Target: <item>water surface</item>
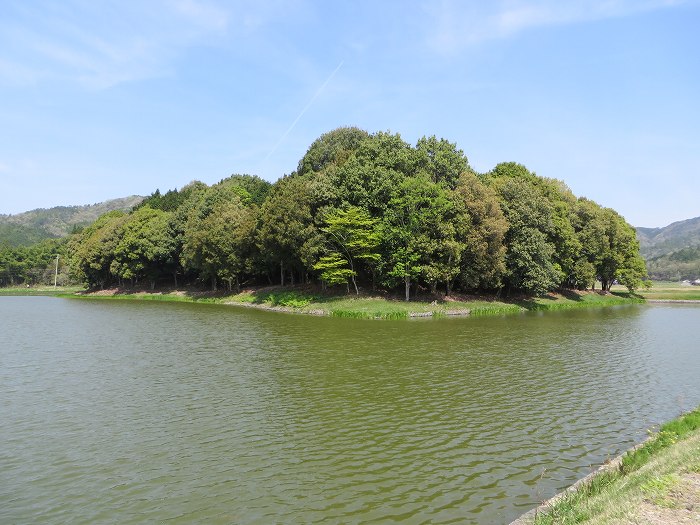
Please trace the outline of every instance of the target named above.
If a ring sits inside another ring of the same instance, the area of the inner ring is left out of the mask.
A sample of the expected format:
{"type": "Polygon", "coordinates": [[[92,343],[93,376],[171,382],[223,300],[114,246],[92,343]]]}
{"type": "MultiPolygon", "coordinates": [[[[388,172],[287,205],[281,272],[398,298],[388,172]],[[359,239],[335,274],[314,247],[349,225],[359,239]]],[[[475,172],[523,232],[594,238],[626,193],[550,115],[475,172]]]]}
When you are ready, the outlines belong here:
{"type": "Polygon", "coordinates": [[[700,403],[700,350],[697,341],[700,306],[633,306],[492,318],[400,321],[368,321],[309,317],[208,305],[71,300],[36,297],[0,297],[0,523],[261,523],[505,523],[582,476],[598,464],[644,438],[646,429],[700,403]]]}

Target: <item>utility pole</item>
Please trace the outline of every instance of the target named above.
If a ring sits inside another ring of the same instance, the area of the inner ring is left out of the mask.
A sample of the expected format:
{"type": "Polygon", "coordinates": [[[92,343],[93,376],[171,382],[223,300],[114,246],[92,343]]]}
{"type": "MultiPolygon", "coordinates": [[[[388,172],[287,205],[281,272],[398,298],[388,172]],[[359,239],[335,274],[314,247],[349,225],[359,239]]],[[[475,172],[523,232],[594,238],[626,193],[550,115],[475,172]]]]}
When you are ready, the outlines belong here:
{"type": "Polygon", "coordinates": [[[57,253],[56,259],[55,274],[54,287],[56,290],[57,286],[58,266],[59,260],[59,256],[57,253]]]}

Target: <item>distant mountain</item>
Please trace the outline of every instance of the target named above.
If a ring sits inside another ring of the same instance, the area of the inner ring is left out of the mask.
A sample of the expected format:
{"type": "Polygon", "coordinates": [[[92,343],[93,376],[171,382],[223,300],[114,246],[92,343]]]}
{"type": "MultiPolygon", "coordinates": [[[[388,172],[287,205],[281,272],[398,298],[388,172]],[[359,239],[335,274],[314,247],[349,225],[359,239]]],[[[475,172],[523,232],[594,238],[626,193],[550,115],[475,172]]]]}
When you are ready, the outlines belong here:
{"type": "Polygon", "coordinates": [[[671,253],[680,249],[689,247],[700,246],[700,217],[676,222],[661,228],[636,228],[638,238],[640,242],[641,252],[644,257],[649,258],[671,253]]]}
{"type": "Polygon", "coordinates": [[[640,242],[640,252],[646,260],[650,275],[655,279],[673,280],[692,279],[700,278],[700,217],[676,222],[662,228],[636,228],[638,238],[640,242]]]}
{"type": "Polygon", "coordinates": [[[47,238],[56,238],[68,235],[74,228],[88,225],[105,213],[115,210],[127,211],[142,201],[144,197],[138,196],[129,196],[91,205],[73,206],[60,206],[48,209],[37,209],[13,215],[0,215],[0,245],[21,246],[33,244],[47,238]]]}

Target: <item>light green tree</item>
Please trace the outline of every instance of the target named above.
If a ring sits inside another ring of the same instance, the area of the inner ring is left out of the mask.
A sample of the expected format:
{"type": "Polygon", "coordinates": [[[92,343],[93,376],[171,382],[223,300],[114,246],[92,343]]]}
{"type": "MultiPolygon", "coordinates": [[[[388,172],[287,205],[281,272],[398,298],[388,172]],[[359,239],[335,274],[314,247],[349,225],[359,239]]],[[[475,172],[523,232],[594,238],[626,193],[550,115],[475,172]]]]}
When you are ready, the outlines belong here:
{"type": "Polygon", "coordinates": [[[340,209],[330,211],[325,217],[325,226],[320,229],[325,233],[331,248],[330,252],[319,260],[314,269],[321,272],[321,279],[330,284],[338,284],[342,276],[351,281],[356,294],[359,294],[356,278],[358,272],[357,265],[360,261],[370,265],[376,264],[380,260],[380,255],[377,250],[380,243],[380,235],[378,229],[378,220],[371,217],[367,211],[355,206],[351,206],[344,210],[340,209]],[[343,266],[339,261],[345,261],[343,266]]]}

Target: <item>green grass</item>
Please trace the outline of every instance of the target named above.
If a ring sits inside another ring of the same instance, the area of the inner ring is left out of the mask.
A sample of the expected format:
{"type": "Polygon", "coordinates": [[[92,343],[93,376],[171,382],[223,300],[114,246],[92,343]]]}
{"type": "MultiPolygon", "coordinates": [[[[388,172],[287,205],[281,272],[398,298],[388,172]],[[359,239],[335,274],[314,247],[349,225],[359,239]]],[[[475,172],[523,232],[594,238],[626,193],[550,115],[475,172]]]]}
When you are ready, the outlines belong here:
{"type": "MultiPolygon", "coordinates": [[[[639,290],[637,294],[645,299],[658,300],[700,300],[700,286],[686,285],[677,282],[659,281],[654,281],[651,288],[647,290],[639,290]]],[[[625,289],[620,286],[613,286],[614,291],[625,289]]]]}
{"type": "Polygon", "coordinates": [[[622,305],[644,303],[644,299],[638,295],[625,292],[615,292],[607,294],[603,294],[592,292],[582,292],[566,291],[559,294],[551,294],[544,297],[528,298],[517,301],[518,304],[528,311],[550,311],[567,310],[581,308],[613,306],[622,305]]]}
{"type": "Polygon", "coordinates": [[[55,288],[52,286],[36,286],[27,288],[26,286],[24,287],[10,287],[0,288],[0,296],[55,296],[67,294],[72,294],[84,290],[84,288],[79,286],[59,286],[55,288]]]}
{"type": "Polygon", "coordinates": [[[672,473],[654,477],[640,484],[640,488],[646,499],[661,507],[672,508],[676,506],[675,501],[669,497],[670,491],[679,484],[680,478],[678,474],[672,473]]]}
{"type": "Polygon", "coordinates": [[[407,301],[385,297],[374,297],[347,295],[332,295],[299,291],[282,291],[274,289],[255,292],[249,291],[223,298],[222,302],[235,303],[248,303],[272,306],[283,306],[302,313],[314,312],[336,317],[370,319],[405,319],[411,317],[424,317],[443,318],[455,315],[488,316],[513,314],[531,310],[560,310],[573,308],[605,306],[643,302],[640,297],[622,293],[606,294],[570,292],[546,297],[515,300],[509,302],[488,297],[482,299],[462,300],[407,301]]]}
{"type": "MultiPolygon", "coordinates": [[[[336,317],[364,319],[406,319],[412,317],[445,318],[455,316],[498,316],[533,311],[551,311],[575,308],[608,306],[644,302],[640,297],[620,292],[609,294],[570,291],[539,298],[518,298],[506,301],[492,296],[463,298],[459,300],[412,300],[408,302],[388,296],[374,296],[336,295],[321,292],[312,287],[282,288],[278,286],[245,291],[238,293],[191,291],[163,291],[123,290],[116,293],[79,294],[78,297],[99,300],[129,300],[250,305],[278,310],[336,317]]],[[[60,289],[51,295],[76,296],[77,288],[60,289]]],[[[17,288],[6,293],[16,295],[29,295],[25,289],[17,288]]],[[[49,293],[54,289],[48,288],[39,293],[49,293]]]]}
{"type": "Polygon", "coordinates": [[[633,512],[636,506],[644,499],[653,501],[661,506],[669,506],[668,492],[676,481],[679,472],[685,472],[696,467],[700,453],[700,406],[693,411],[665,424],[641,446],[626,453],[617,467],[602,470],[572,492],[566,493],[537,515],[534,520],[535,525],[587,523],[606,523],[611,519],[633,512]]]}

